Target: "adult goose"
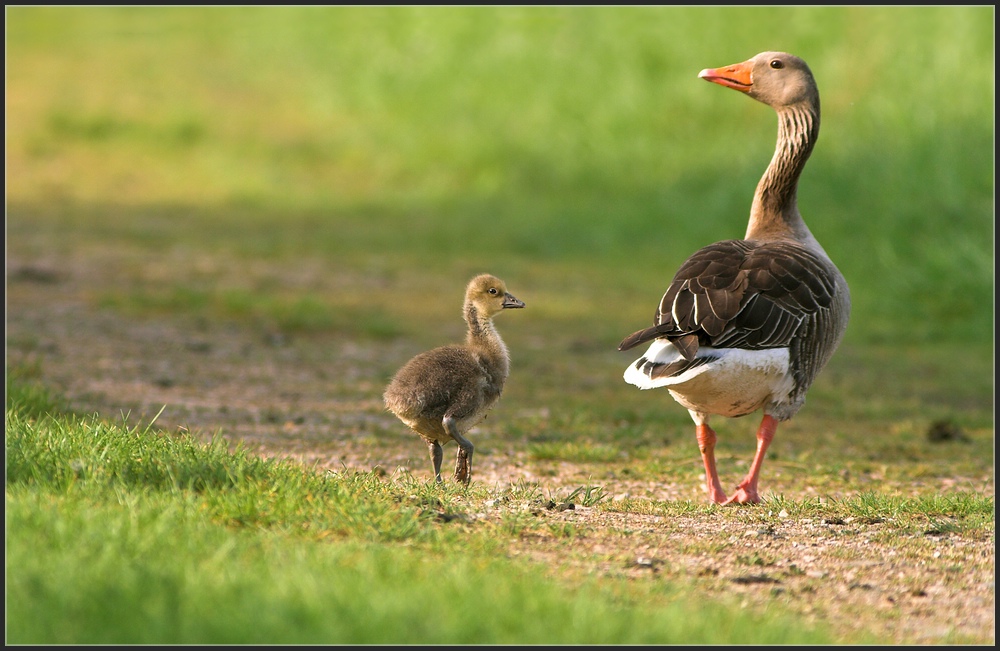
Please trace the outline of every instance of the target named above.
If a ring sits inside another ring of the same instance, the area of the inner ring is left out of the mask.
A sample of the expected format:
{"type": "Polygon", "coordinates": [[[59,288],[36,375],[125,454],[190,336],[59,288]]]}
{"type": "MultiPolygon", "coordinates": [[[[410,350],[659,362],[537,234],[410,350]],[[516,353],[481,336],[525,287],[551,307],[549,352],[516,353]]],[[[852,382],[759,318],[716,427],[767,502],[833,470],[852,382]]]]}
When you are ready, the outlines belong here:
{"type": "Polygon", "coordinates": [[[713,504],[759,503],[758,483],[764,456],[780,422],[790,419],[804,404],[807,390],[836,349],[848,324],[850,308],[849,290],[845,279],[803,221],[797,206],[797,182],[818,137],[820,118],[819,94],[812,74],[804,60],[783,52],[763,52],[742,63],[701,71],[698,77],[741,92],[773,108],[779,117],[775,154],[756,188],[745,238],[720,241],[696,251],[681,265],[657,307],[653,326],[626,337],[618,348],[623,351],[651,341],[646,352],[623,373],[626,381],[644,390],[663,386],[691,414],[705,470],[708,496],[713,504]],[[764,413],[757,432],[757,449],[748,473],[731,496],[724,491],[718,475],[714,453],[717,436],[709,424],[709,416],[740,417],[762,409],[764,413]]]}
{"type": "Polygon", "coordinates": [[[423,439],[428,446],[436,481],[441,482],[442,445],[454,439],[458,446],[454,479],[464,484],[471,482],[471,462],[474,446],[465,436],[468,430],[480,422],[499,399],[509,373],[509,353],[493,323],[493,318],[505,309],[522,308],[526,305],[509,293],[503,281],[489,274],[475,276],[467,285],[463,310],[468,329],[465,343],[443,346],[417,355],[401,367],[391,380],[384,393],[385,406],[423,439]]]}

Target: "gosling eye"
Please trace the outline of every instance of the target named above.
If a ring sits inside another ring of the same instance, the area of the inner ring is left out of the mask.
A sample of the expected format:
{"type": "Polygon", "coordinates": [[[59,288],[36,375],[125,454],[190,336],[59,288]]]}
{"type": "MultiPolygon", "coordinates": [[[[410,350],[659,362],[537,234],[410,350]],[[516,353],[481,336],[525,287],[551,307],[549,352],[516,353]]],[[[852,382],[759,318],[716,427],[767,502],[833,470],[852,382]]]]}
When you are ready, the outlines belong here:
{"type": "Polygon", "coordinates": [[[491,287],[488,291],[490,295],[496,295],[498,294],[498,290],[495,288],[491,287]]]}
{"type": "Polygon", "coordinates": [[[770,67],[773,69],[781,69],[785,66],[784,65],[782,61],[778,59],[775,59],[770,61],[770,67]]]}

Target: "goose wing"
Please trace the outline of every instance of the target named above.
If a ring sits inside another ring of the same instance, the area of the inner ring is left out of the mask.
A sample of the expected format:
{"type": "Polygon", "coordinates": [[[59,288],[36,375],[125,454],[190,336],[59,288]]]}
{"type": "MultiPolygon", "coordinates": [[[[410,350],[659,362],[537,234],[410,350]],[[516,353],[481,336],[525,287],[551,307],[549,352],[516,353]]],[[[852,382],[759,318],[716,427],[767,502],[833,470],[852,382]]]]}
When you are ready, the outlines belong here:
{"type": "Polygon", "coordinates": [[[621,342],[618,350],[625,350],[657,338],[667,338],[688,362],[693,360],[700,346],[720,348],[764,349],[789,346],[810,316],[831,306],[835,289],[835,278],[822,258],[803,245],[793,241],[771,241],[725,240],[705,247],[688,258],[680,268],[663,296],[655,314],[653,326],[634,333],[621,342]]]}

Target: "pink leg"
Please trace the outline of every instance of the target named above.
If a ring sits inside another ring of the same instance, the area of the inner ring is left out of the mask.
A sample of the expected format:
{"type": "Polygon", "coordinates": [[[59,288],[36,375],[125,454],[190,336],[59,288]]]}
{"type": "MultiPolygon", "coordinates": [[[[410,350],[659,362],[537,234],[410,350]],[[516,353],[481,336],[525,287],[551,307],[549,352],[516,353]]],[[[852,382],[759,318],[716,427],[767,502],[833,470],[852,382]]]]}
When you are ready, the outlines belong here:
{"type": "Polygon", "coordinates": [[[721,485],[718,474],[714,454],[714,450],[717,438],[715,432],[706,424],[697,424],[696,429],[696,435],[706,471],[706,483],[710,501],[714,503],[725,503],[727,497],[721,485]]]}
{"type": "Polygon", "coordinates": [[[755,504],[760,502],[758,491],[758,479],[766,451],[772,441],[778,425],[778,421],[769,415],[765,415],[762,420],[757,433],[758,446],[751,467],[746,477],[738,486],[735,494],[723,503],[728,504],[737,503],[741,504],[750,503],[755,504]]]}

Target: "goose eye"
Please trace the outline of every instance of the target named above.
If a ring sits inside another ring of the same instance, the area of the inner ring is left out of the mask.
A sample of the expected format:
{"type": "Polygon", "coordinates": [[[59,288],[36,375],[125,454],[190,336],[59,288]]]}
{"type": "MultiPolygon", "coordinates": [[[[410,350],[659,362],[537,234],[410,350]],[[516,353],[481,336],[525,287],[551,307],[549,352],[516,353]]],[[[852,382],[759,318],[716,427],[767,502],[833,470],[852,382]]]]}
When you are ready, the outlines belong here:
{"type": "Polygon", "coordinates": [[[780,69],[784,67],[783,61],[775,59],[770,62],[770,67],[773,69],[780,69]]]}
{"type": "Polygon", "coordinates": [[[498,290],[495,288],[489,288],[488,292],[492,295],[496,295],[498,294],[498,290]]]}

